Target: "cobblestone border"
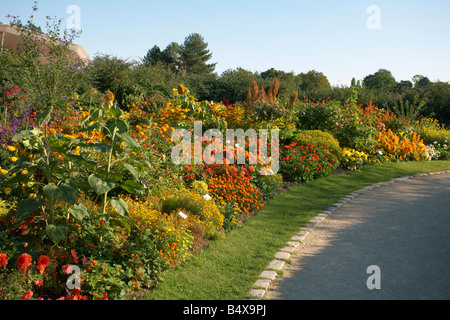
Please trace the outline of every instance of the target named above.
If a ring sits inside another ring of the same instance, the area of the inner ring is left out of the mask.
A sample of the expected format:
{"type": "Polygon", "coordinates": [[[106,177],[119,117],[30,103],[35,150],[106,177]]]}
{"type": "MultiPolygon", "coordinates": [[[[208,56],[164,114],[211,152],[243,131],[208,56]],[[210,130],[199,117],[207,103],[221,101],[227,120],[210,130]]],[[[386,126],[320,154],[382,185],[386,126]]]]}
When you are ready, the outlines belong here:
{"type": "Polygon", "coordinates": [[[344,197],[339,200],[331,206],[321,212],[311,220],[286,242],[286,246],[280,249],[274,256],[275,259],[270,262],[259,276],[258,280],[252,285],[252,289],[249,291],[250,299],[262,299],[269,288],[272,282],[276,279],[278,275],[277,271],[282,271],[285,265],[290,258],[294,250],[302,243],[309,233],[313,231],[316,226],[334,212],[339,207],[366,192],[378,187],[396,182],[402,181],[413,178],[431,175],[450,173],[450,169],[445,171],[441,171],[411,175],[393,179],[385,182],[381,182],[355,191],[344,197]]]}

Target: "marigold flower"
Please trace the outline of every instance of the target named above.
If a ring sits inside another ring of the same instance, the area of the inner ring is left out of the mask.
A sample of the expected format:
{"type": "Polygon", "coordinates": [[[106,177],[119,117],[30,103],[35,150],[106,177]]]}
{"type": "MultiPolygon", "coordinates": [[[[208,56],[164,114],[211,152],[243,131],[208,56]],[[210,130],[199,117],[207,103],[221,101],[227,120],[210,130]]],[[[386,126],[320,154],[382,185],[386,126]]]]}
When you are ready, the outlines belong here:
{"type": "Polygon", "coordinates": [[[17,259],[16,264],[17,268],[21,271],[25,273],[31,265],[32,263],[32,259],[30,255],[25,253],[24,253],[17,259]]]}
{"type": "Polygon", "coordinates": [[[10,160],[11,162],[15,162],[19,159],[16,157],[11,157],[10,160]]]}
{"type": "Polygon", "coordinates": [[[4,189],[4,193],[7,195],[11,193],[12,191],[12,189],[8,187],[4,189]]]}

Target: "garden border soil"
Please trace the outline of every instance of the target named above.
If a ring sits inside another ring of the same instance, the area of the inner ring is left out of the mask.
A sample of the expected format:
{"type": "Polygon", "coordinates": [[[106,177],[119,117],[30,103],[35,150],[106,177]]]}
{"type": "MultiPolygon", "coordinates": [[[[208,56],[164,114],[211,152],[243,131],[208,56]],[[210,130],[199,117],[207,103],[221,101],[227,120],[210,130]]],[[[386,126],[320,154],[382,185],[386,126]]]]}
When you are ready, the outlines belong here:
{"type": "Polygon", "coordinates": [[[375,188],[385,185],[418,177],[440,174],[445,174],[450,173],[450,170],[444,170],[435,172],[415,174],[389,180],[385,182],[380,182],[353,192],[348,195],[343,197],[327,209],[320,212],[313,218],[286,242],[286,246],[280,249],[274,256],[275,259],[271,261],[261,273],[249,292],[251,299],[263,299],[267,291],[274,280],[278,278],[284,267],[289,260],[294,251],[316,227],[321,222],[334,212],[339,207],[357,197],[375,188]]]}

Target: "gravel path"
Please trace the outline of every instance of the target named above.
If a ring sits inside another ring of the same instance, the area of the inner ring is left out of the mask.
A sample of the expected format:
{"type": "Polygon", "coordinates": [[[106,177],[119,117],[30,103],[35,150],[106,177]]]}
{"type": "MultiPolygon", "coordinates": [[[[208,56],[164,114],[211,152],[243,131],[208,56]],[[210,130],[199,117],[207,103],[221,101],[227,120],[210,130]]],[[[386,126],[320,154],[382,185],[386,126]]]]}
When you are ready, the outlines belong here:
{"type": "Polygon", "coordinates": [[[272,282],[264,297],[265,300],[358,299],[450,299],[450,173],[416,177],[381,186],[364,193],[339,207],[313,230],[295,250],[290,258],[291,262],[283,267],[283,276],[272,282]]]}

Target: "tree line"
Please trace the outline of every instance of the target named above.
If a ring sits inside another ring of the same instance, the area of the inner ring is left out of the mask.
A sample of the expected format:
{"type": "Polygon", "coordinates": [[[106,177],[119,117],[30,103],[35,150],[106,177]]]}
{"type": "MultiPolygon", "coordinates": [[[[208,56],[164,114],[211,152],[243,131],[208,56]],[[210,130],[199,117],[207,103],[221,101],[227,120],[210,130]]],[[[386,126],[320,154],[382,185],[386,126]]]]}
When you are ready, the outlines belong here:
{"type": "MultiPolygon", "coordinates": [[[[204,38],[200,34],[194,33],[187,36],[182,44],[172,42],[162,50],[156,45],[150,48],[145,56],[139,61],[133,61],[106,54],[97,54],[90,65],[84,66],[81,74],[76,77],[68,77],[64,87],[68,92],[61,92],[62,97],[74,93],[68,91],[86,92],[92,87],[100,91],[112,90],[119,103],[124,107],[133,99],[149,97],[155,93],[170,97],[174,88],[183,83],[198,100],[219,101],[227,100],[231,103],[245,101],[248,89],[254,79],[260,87],[267,90],[275,77],[280,81],[279,94],[289,96],[292,92],[297,91],[299,99],[307,99],[324,100],[328,99],[346,101],[355,89],[358,93],[358,103],[365,105],[371,101],[379,107],[394,109],[405,104],[411,105],[420,111],[420,115],[436,117],[440,122],[450,125],[450,83],[438,81],[432,82],[424,75],[417,75],[410,80],[396,80],[389,70],[380,69],[361,80],[352,79],[349,86],[332,86],[322,72],[311,70],[297,74],[271,68],[261,72],[252,72],[240,67],[226,70],[219,75],[215,71],[216,63],[211,63],[212,55],[204,38]]],[[[14,52],[2,51],[0,55],[0,81],[11,81],[20,85],[20,75],[15,68],[17,60],[13,59],[14,52]]],[[[27,85],[33,84],[29,80],[27,85]]]]}

